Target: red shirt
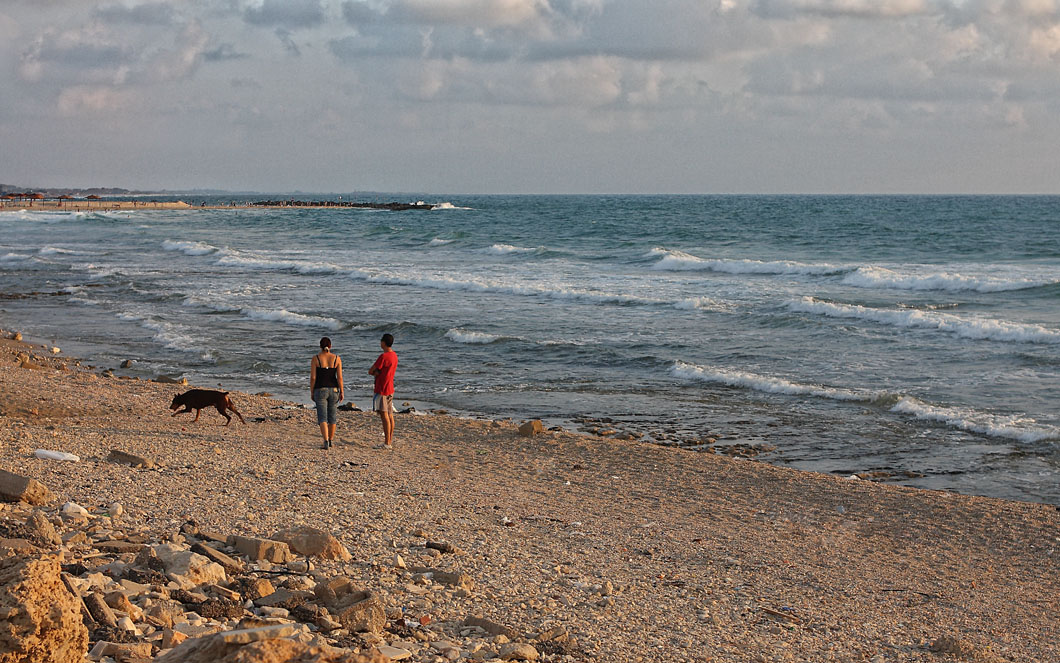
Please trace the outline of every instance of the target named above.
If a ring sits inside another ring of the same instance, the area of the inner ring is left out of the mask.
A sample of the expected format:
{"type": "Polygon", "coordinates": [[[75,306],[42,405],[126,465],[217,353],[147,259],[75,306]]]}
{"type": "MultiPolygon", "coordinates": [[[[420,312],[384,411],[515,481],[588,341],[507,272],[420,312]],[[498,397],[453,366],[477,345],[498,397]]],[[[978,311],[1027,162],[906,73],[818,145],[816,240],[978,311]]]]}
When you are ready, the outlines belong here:
{"type": "Polygon", "coordinates": [[[384,395],[393,395],[395,390],[394,387],[394,377],[398,361],[398,357],[394,351],[390,350],[380,354],[372,368],[378,371],[375,375],[374,393],[384,395]]]}

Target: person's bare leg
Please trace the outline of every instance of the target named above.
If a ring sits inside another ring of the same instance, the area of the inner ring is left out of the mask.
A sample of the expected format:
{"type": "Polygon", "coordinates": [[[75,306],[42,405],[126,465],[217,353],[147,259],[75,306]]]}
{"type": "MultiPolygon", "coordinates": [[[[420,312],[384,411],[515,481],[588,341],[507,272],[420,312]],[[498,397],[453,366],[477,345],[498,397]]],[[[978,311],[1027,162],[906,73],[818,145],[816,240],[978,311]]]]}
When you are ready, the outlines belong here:
{"type": "Polygon", "coordinates": [[[326,445],[330,439],[328,432],[328,423],[324,422],[320,424],[320,428],[323,440],[326,445]]]}
{"type": "Polygon", "coordinates": [[[327,424],[328,433],[327,434],[327,438],[329,442],[333,442],[335,436],[336,428],[337,424],[327,424]]]}
{"type": "Polygon", "coordinates": [[[386,447],[390,448],[392,443],[393,423],[392,418],[389,413],[383,410],[378,411],[382,423],[384,435],[384,443],[386,447]]]}

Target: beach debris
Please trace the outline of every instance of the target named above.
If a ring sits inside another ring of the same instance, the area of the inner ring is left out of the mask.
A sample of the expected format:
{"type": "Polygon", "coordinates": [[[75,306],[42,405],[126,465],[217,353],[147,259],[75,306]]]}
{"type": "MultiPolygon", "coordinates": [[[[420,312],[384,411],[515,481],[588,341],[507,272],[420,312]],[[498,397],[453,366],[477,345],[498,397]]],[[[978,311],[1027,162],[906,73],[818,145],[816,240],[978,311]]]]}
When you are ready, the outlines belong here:
{"type": "Polygon", "coordinates": [[[0,469],[0,500],[8,502],[24,502],[34,505],[45,504],[55,499],[51,491],[37,480],[0,469]]]}
{"type": "Polygon", "coordinates": [[[541,433],[544,431],[544,427],[540,419],[535,419],[526,422],[519,426],[518,430],[518,434],[523,437],[531,437],[541,433]]]}
{"type": "Polygon", "coordinates": [[[42,449],[38,449],[34,451],[34,456],[40,459],[74,462],[80,462],[80,457],[74,454],[59,451],[42,449]]]}
{"type": "Polygon", "coordinates": [[[252,560],[266,560],[273,563],[283,564],[293,559],[289,546],[283,542],[258,538],[232,535],[227,538],[227,545],[233,547],[242,554],[246,555],[252,560]]]}
{"type": "Polygon", "coordinates": [[[62,581],[60,564],[55,556],[39,556],[11,557],[0,561],[0,614],[4,614],[4,627],[0,637],[0,651],[4,651],[4,660],[19,661],[67,661],[80,660],[88,649],[89,635],[81,616],[81,602],[76,595],[70,592],[62,581]]]}
{"type": "Polygon", "coordinates": [[[89,514],[88,510],[76,503],[68,500],[62,507],[60,512],[65,519],[71,519],[75,520],[88,518],[89,514]]]}
{"type": "Polygon", "coordinates": [[[442,553],[455,554],[462,554],[461,550],[452,544],[446,541],[435,541],[427,540],[425,548],[436,550],[442,553]]]}
{"type": "Polygon", "coordinates": [[[304,525],[298,525],[277,531],[271,538],[275,541],[286,543],[293,552],[303,555],[320,557],[326,559],[334,559],[348,562],[352,557],[344,545],[334,536],[322,530],[304,525]]]}

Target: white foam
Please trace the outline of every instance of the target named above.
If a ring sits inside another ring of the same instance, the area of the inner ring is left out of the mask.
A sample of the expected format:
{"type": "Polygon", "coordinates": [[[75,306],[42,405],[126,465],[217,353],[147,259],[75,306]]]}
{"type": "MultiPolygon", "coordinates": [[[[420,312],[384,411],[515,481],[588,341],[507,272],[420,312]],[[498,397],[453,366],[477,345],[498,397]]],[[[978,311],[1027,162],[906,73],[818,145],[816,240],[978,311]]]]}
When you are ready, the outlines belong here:
{"type": "Polygon", "coordinates": [[[332,264],[290,260],[279,260],[250,256],[239,255],[233,252],[223,252],[223,255],[216,264],[251,269],[293,271],[304,274],[332,274],[342,271],[340,267],[332,264]]]}
{"type": "Polygon", "coordinates": [[[457,343],[472,344],[488,344],[498,340],[502,337],[485,333],[465,330],[454,328],[445,333],[445,337],[457,343]]]}
{"type": "Polygon", "coordinates": [[[196,256],[207,255],[218,251],[217,247],[201,242],[166,240],[162,242],[162,249],[169,251],[178,251],[190,256],[196,256]]]}
{"type": "Polygon", "coordinates": [[[449,202],[441,202],[433,205],[431,211],[452,210],[470,210],[473,208],[467,207],[456,206],[449,202]]]}
{"type": "Polygon", "coordinates": [[[413,286],[448,291],[462,291],[493,294],[509,294],[523,296],[536,296],[564,300],[581,300],[599,303],[634,305],[654,305],[673,303],[664,300],[627,294],[611,293],[572,288],[512,284],[479,279],[456,279],[444,277],[426,278],[428,277],[414,278],[396,274],[373,272],[361,269],[356,269],[347,273],[352,278],[377,283],[413,286]]]}
{"type": "Polygon", "coordinates": [[[708,382],[749,389],[765,393],[795,395],[804,395],[843,401],[856,401],[867,402],[881,398],[883,394],[858,392],[852,390],[814,385],[801,384],[778,378],[758,375],[753,373],[728,369],[705,367],[678,361],[671,368],[671,375],[681,380],[708,382]]]}
{"type": "Polygon", "coordinates": [[[907,396],[902,398],[891,408],[892,412],[909,415],[919,420],[934,421],[962,430],[1029,443],[1053,439],[1060,439],[1060,430],[1054,427],[1040,425],[1035,420],[1026,417],[997,415],[960,408],[942,407],[930,405],[912,397],[907,396]]]}
{"type": "Polygon", "coordinates": [[[695,297],[682,300],[675,303],[674,307],[681,310],[721,310],[727,308],[715,300],[708,297],[695,297]]]}
{"type": "Polygon", "coordinates": [[[495,244],[484,250],[488,253],[496,255],[506,255],[528,253],[532,253],[539,250],[535,248],[520,247],[508,244],[495,244]]]}
{"type": "Polygon", "coordinates": [[[663,271],[708,271],[732,274],[793,275],[831,275],[844,273],[852,269],[849,267],[825,263],[819,264],[810,264],[791,261],[763,261],[744,259],[738,260],[720,259],[704,259],[681,251],[655,248],[648,253],[647,257],[662,256],[651,268],[663,271]]]}
{"type": "Polygon", "coordinates": [[[46,256],[53,255],[75,255],[79,252],[73,250],[56,247],[46,246],[38,250],[38,254],[46,256]]]}
{"type": "Polygon", "coordinates": [[[163,321],[152,320],[142,315],[126,312],[116,314],[119,319],[139,322],[140,326],[147,330],[155,332],[153,339],[165,348],[185,352],[201,352],[196,346],[196,341],[186,330],[184,326],[163,321]]]}
{"type": "Polygon", "coordinates": [[[987,293],[1026,289],[1056,283],[1060,283],[1060,279],[1046,280],[1022,277],[1000,278],[993,276],[974,276],[945,271],[922,274],[903,274],[883,267],[864,266],[844,276],[843,283],[854,287],[903,290],[974,291],[987,293]]]}
{"type": "Polygon", "coordinates": [[[437,238],[433,238],[427,245],[434,247],[439,246],[443,246],[451,243],[456,240],[437,238]]]}
{"type": "Polygon", "coordinates": [[[898,327],[928,329],[951,333],[963,338],[1007,342],[1050,344],[1060,344],[1060,330],[1054,330],[1039,325],[1014,323],[1005,321],[979,318],[962,318],[951,314],[911,309],[891,310],[870,308],[865,306],[840,304],[821,301],[810,296],[788,303],[789,309],[795,312],[808,313],[838,318],[859,319],[898,327]]]}
{"type": "Polygon", "coordinates": [[[340,321],[332,318],[306,315],[292,312],[285,309],[272,310],[264,309],[245,308],[240,311],[242,315],[253,320],[280,322],[291,325],[323,328],[335,331],[342,329],[346,326],[340,321]]]}
{"type": "Polygon", "coordinates": [[[31,255],[21,254],[10,252],[0,256],[0,262],[20,262],[28,259],[32,257],[31,255]]]}

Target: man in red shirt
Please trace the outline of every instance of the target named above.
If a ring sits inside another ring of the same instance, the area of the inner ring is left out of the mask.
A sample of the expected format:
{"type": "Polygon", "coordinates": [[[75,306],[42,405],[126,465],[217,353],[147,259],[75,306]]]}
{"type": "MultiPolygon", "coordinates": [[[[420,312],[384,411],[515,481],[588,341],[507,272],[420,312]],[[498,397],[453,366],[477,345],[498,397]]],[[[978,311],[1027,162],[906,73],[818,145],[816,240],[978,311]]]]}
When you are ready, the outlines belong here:
{"type": "Polygon", "coordinates": [[[392,443],[394,427],[394,409],[393,405],[394,383],[394,377],[398,361],[398,357],[392,349],[394,339],[393,335],[387,333],[382,336],[380,346],[383,351],[367,373],[375,377],[373,403],[373,410],[379,413],[383,425],[384,435],[384,444],[378,448],[392,449],[392,443]]]}

